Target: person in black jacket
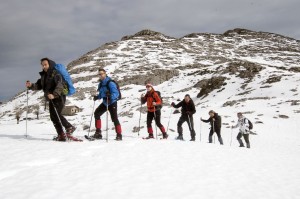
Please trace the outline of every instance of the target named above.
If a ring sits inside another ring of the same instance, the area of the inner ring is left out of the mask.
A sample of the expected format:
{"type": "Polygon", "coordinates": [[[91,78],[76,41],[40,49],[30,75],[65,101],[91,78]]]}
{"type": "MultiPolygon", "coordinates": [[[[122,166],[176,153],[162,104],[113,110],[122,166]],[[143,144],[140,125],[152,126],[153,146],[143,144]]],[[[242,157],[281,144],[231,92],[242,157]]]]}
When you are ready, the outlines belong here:
{"type": "Polygon", "coordinates": [[[47,58],[41,59],[41,63],[43,71],[39,73],[41,77],[36,83],[32,83],[29,81],[26,82],[26,88],[33,90],[44,90],[44,95],[47,101],[51,100],[52,102],[49,103],[50,118],[53,123],[58,135],[57,141],[66,141],[66,138],[63,129],[65,126],[67,136],[73,133],[76,128],[69,123],[61,113],[65,105],[66,99],[66,95],[63,94],[64,86],[64,81],[60,73],[55,70],[55,62],[47,58]],[[58,111],[56,115],[55,108],[58,111]],[[59,117],[61,121],[60,124],[59,117]],[[59,119],[57,116],[58,113],[59,119]]]}
{"type": "Polygon", "coordinates": [[[215,131],[218,137],[218,139],[221,145],[223,145],[223,141],[221,135],[221,118],[215,111],[211,110],[209,112],[210,118],[206,120],[203,120],[201,116],[201,121],[205,122],[206,123],[210,123],[211,127],[209,135],[209,143],[212,143],[212,137],[215,131]]]}
{"type": "Polygon", "coordinates": [[[183,140],[183,133],[182,124],[185,122],[189,123],[188,124],[191,136],[191,140],[189,141],[195,141],[195,138],[196,134],[194,129],[193,114],[197,113],[196,112],[195,106],[193,100],[191,99],[189,94],[186,94],[184,99],[176,105],[175,104],[173,101],[171,104],[171,106],[175,108],[183,107],[181,109],[181,116],[177,124],[178,137],[175,139],[182,140],[183,140]]]}

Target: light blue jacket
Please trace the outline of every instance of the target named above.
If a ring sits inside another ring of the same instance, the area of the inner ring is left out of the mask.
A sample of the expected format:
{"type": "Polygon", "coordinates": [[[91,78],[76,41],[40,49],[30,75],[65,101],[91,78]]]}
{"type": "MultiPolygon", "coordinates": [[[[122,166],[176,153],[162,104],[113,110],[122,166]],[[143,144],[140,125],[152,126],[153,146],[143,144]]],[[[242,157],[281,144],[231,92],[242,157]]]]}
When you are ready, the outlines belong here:
{"type": "Polygon", "coordinates": [[[118,100],[119,94],[119,92],[116,83],[112,82],[114,81],[107,82],[112,79],[109,77],[107,77],[103,80],[101,80],[98,86],[98,92],[99,90],[98,99],[103,99],[103,103],[105,106],[110,105],[114,103],[118,100]],[[108,91],[110,93],[109,102],[108,104],[107,102],[107,95],[108,91]],[[108,86],[107,88],[107,83],[109,83],[108,86]],[[107,89],[108,87],[109,89],[109,90],[107,89]]]}

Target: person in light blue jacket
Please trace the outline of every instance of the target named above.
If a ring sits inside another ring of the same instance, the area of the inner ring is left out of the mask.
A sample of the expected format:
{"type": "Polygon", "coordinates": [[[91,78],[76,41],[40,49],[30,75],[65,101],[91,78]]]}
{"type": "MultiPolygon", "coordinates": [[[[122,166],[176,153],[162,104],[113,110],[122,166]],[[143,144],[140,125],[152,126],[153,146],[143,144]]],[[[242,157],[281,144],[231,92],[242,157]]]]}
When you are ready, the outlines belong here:
{"type": "Polygon", "coordinates": [[[120,141],[121,139],[122,141],[122,131],[121,126],[118,119],[117,110],[117,101],[121,98],[121,94],[118,88],[118,85],[109,77],[107,75],[105,70],[101,68],[100,70],[99,68],[100,84],[99,82],[98,88],[99,94],[96,96],[94,96],[94,101],[101,99],[103,100],[101,104],[97,107],[94,113],[95,121],[96,133],[92,136],[96,139],[102,139],[101,124],[101,115],[103,115],[106,111],[110,111],[111,118],[114,123],[116,134],[116,140],[120,141]]]}

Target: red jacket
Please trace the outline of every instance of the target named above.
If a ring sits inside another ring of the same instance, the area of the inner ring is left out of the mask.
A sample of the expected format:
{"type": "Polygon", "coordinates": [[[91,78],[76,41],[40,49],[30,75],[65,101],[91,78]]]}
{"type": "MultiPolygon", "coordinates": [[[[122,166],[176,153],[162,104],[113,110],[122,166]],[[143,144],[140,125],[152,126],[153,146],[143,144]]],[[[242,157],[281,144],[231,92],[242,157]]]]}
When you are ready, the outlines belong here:
{"type": "Polygon", "coordinates": [[[143,104],[147,102],[148,113],[149,112],[154,112],[158,109],[153,105],[153,102],[156,102],[156,105],[161,105],[162,103],[159,96],[155,91],[152,87],[152,89],[149,93],[148,91],[144,97],[141,97],[141,101],[143,104]]]}

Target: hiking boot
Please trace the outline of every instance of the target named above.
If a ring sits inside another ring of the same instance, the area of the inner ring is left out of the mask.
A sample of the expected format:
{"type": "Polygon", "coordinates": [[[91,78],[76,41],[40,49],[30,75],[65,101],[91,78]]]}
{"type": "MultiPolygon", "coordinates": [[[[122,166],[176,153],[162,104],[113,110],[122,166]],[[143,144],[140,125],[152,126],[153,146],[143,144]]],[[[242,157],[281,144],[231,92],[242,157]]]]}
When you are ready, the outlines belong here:
{"type": "Polygon", "coordinates": [[[100,130],[100,132],[98,131],[96,131],[94,135],[92,137],[95,139],[102,139],[102,135],[100,130]]]}
{"type": "Polygon", "coordinates": [[[149,134],[148,137],[144,138],[147,139],[154,139],[154,138],[153,134],[149,134]]]}
{"type": "Polygon", "coordinates": [[[122,141],[122,134],[120,134],[118,133],[115,140],[118,141],[122,141]]]}
{"type": "Polygon", "coordinates": [[[66,137],[64,133],[60,134],[54,139],[57,141],[65,142],[66,141],[66,137]]]}
{"type": "Polygon", "coordinates": [[[240,145],[239,147],[244,147],[244,145],[241,139],[238,139],[238,141],[240,145]]]}
{"type": "Polygon", "coordinates": [[[223,144],[223,140],[220,136],[220,138],[218,138],[218,140],[222,146],[223,144]]]}
{"type": "Polygon", "coordinates": [[[189,141],[195,141],[195,138],[196,134],[194,130],[192,130],[191,133],[191,140],[189,141]]]}
{"type": "Polygon", "coordinates": [[[250,143],[247,143],[247,148],[250,148],[250,143]]]}
{"type": "Polygon", "coordinates": [[[72,126],[68,128],[67,127],[66,132],[67,134],[72,135],[73,133],[76,129],[76,127],[72,126]]]}
{"type": "Polygon", "coordinates": [[[183,137],[184,136],[180,135],[175,139],[178,140],[183,140],[183,137]]]}
{"type": "Polygon", "coordinates": [[[163,139],[167,139],[168,138],[168,134],[166,133],[161,134],[163,135],[163,139]]]}

